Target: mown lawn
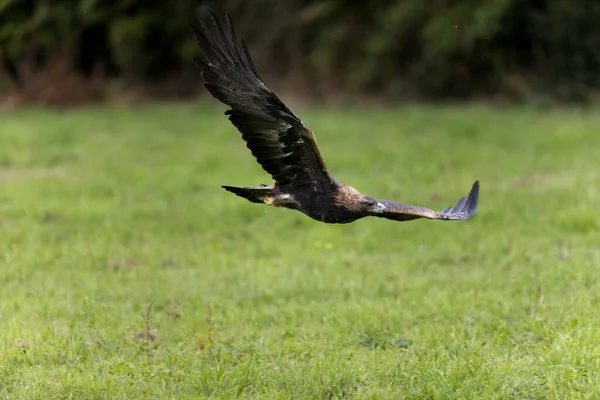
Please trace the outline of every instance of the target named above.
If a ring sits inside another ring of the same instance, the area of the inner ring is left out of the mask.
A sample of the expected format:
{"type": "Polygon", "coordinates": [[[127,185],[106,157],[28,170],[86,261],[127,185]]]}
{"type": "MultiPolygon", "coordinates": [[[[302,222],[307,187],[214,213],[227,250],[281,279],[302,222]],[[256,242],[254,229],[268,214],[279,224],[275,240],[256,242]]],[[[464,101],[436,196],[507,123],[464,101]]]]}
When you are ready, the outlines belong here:
{"type": "Polygon", "coordinates": [[[372,218],[345,225],[324,225],[295,212],[252,204],[220,189],[220,185],[253,185],[270,182],[222,113],[223,108],[210,104],[155,105],[136,108],[95,108],[68,112],[32,110],[0,115],[0,396],[4,398],[151,399],[182,398],[343,399],[460,398],[535,399],[600,398],[600,113],[592,111],[475,107],[399,107],[387,109],[298,109],[298,114],[314,129],[327,164],[337,178],[370,195],[439,209],[454,204],[478,178],[481,182],[480,208],[474,220],[458,222],[418,221],[400,223],[372,218]]]}

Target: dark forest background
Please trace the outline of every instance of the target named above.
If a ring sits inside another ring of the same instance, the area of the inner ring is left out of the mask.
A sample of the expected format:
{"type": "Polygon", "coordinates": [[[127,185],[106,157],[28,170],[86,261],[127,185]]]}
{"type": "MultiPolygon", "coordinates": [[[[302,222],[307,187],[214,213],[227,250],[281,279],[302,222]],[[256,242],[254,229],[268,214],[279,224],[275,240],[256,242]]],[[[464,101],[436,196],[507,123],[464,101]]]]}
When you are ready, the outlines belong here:
{"type": "Polygon", "coordinates": [[[230,11],[239,35],[244,37],[261,73],[272,87],[317,101],[337,99],[432,100],[466,100],[479,99],[529,101],[587,102],[595,99],[600,91],[600,1],[594,0],[276,0],[171,0],[164,1],[124,0],[120,1],[98,0],[0,0],[0,99],[10,99],[15,104],[44,103],[70,105],[104,100],[118,95],[136,98],[186,98],[202,94],[198,72],[191,59],[200,55],[187,24],[206,18],[209,6],[221,18],[225,10],[230,11]]]}

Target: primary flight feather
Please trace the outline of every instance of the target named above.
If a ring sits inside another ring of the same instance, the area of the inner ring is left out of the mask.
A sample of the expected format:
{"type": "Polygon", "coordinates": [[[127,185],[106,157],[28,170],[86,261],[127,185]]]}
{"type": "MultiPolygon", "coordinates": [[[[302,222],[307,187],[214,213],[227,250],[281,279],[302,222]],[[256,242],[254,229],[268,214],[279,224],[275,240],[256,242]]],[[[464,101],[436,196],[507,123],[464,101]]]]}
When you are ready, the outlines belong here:
{"type": "Polygon", "coordinates": [[[203,25],[203,32],[191,26],[198,44],[207,61],[195,60],[205,82],[204,86],[211,95],[230,108],[225,113],[241,134],[247,146],[263,169],[272,176],[275,184],[252,187],[222,186],[226,190],[255,203],[260,203],[297,210],[314,219],[326,223],[348,223],[367,216],[380,217],[398,221],[404,221],[422,218],[444,220],[468,220],[474,216],[478,208],[479,182],[475,181],[467,198],[461,198],[455,206],[437,212],[428,208],[373,198],[362,194],[355,189],[338,181],[331,176],[319,151],[314,132],[292,112],[262,80],[244,42],[238,41],[230,16],[226,14],[227,34],[212,11],[210,15],[214,26],[213,31],[203,25]]]}

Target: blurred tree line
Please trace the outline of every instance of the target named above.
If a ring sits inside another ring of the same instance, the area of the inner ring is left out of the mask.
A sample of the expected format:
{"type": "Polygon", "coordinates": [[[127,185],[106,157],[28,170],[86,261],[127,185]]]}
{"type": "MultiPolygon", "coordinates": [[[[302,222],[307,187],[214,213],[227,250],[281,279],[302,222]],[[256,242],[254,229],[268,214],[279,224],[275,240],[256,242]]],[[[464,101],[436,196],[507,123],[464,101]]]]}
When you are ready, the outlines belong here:
{"type": "Polygon", "coordinates": [[[600,0],[290,0],[171,0],[165,1],[129,0],[0,0],[0,93],[13,90],[40,94],[45,87],[61,88],[65,91],[82,91],[96,81],[101,89],[108,81],[126,87],[163,84],[173,90],[161,92],[182,96],[197,94],[201,82],[191,59],[200,55],[187,24],[206,17],[209,6],[221,17],[226,9],[232,14],[239,36],[244,36],[260,70],[274,86],[286,83],[305,94],[322,99],[333,93],[361,96],[383,96],[387,98],[448,99],[498,96],[511,99],[527,99],[541,96],[564,101],[591,99],[600,87],[600,0]],[[78,79],[67,79],[67,71],[78,79]]]}

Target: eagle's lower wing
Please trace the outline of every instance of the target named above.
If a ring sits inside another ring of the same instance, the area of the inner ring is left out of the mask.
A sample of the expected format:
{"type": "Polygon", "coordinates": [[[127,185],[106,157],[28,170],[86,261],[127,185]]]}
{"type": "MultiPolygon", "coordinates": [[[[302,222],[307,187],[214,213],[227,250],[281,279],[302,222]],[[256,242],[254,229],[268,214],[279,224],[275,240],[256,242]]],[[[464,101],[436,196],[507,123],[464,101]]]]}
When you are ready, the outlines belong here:
{"type": "Polygon", "coordinates": [[[446,208],[440,211],[436,211],[423,207],[389,201],[379,201],[385,206],[385,210],[380,214],[373,214],[373,215],[393,220],[404,221],[421,218],[447,220],[467,220],[472,218],[476,213],[478,207],[479,189],[479,181],[476,181],[473,185],[471,190],[467,198],[461,198],[455,206],[446,208]]]}
{"type": "Polygon", "coordinates": [[[240,132],[248,147],[264,170],[270,174],[277,183],[282,184],[305,182],[312,184],[333,185],[333,181],[320,154],[314,134],[277,96],[261,79],[244,42],[238,42],[230,17],[225,15],[230,38],[225,33],[214,14],[210,12],[216,31],[214,35],[203,25],[204,33],[192,26],[197,42],[208,62],[196,60],[205,81],[204,86],[213,97],[231,108],[225,113],[240,132]]]}

